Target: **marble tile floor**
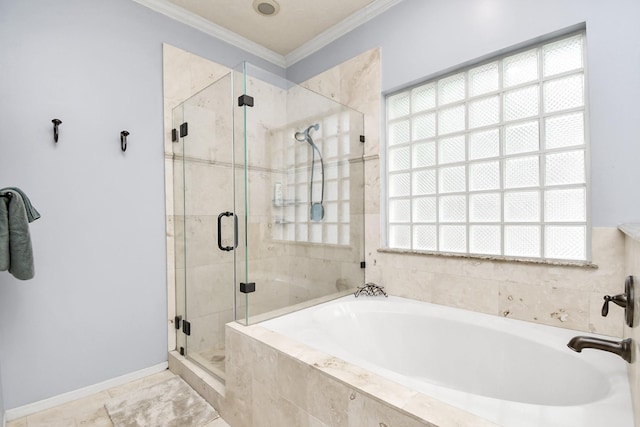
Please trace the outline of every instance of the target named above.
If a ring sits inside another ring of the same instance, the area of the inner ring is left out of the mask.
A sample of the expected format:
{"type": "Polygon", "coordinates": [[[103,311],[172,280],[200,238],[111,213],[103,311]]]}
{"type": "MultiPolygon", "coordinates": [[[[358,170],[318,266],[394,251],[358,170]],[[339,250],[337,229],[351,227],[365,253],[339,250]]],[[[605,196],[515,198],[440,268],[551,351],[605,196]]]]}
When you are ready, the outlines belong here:
{"type": "MultiPolygon", "coordinates": [[[[170,370],[165,371],[148,376],[105,391],[57,406],[7,423],[6,427],[114,427],[104,406],[107,401],[114,397],[159,383],[175,376],[170,370]]],[[[204,426],[184,426],[187,427],[230,427],[222,418],[218,418],[204,426]]]]}

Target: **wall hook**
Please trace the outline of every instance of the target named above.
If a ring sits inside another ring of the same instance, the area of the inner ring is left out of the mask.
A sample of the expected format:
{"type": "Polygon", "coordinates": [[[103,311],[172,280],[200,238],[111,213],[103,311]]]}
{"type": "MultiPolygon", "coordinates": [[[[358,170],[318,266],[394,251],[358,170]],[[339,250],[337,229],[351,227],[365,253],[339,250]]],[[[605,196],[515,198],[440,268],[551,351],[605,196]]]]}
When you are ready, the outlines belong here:
{"type": "Polygon", "coordinates": [[[58,119],[52,119],[54,135],[54,142],[58,143],[59,135],[58,127],[62,122],[62,121],[58,119]]]}
{"type": "Polygon", "coordinates": [[[130,133],[128,131],[124,130],[120,133],[121,148],[123,152],[126,151],[127,147],[127,137],[130,133]]]}

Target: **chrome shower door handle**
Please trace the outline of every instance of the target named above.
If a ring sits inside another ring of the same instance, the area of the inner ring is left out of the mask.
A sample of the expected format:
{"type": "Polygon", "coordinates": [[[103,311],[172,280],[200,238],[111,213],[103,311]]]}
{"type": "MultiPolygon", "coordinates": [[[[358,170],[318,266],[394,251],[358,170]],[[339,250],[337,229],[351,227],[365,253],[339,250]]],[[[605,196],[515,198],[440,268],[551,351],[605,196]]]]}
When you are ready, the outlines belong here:
{"type": "Polygon", "coordinates": [[[219,214],[217,222],[218,233],[218,237],[217,241],[219,249],[223,251],[231,251],[237,248],[238,244],[238,219],[236,214],[231,212],[226,211],[219,214]],[[228,217],[233,215],[234,219],[234,246],[222,246],[222,217],[228,217]]]}

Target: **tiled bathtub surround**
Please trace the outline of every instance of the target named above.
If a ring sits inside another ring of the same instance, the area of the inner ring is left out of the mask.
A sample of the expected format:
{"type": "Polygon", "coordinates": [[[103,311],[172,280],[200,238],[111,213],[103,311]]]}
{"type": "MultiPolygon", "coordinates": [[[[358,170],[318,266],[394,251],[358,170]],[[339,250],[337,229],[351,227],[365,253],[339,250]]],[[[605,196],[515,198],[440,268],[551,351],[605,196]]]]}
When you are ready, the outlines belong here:
{"type": "Polygon", "coordinates": [[[623,313],[611,310],[608,317],[603,318],[600,312],[604,295],[620,293],[624,282],[624,238],[616,228],[592,228],[593,263],[598,267],[593,268],[524,263],[438,256],[415,255],[381,252],[372,254],[374,261],[367,280],[383,284],[390,293],[424,301],[554,326],[614,336],[622,336],[623,313]]]}
{"type": "MultiPolygon", "coordinates": [[[[640,368],[638,360],[640,356],[640,299],[639,295],[640,285],[640,223],[634,224],[626,224],[619,227],[625,233],[625,257],[626,265],[625,276],[634,275],[636,293],[633,328],[624,325],[624,338],[632,338],[634,345],[632,351],[632,362],[629,366],[629,376],[634,406],[634,413],[637,427],[640,423],[640,368]]],[[[621,293],[623,290],[618,289],[615,293],[621,293]]],[[[616,310],[622,312],[622,309],[616,310]]]]}
{"type": "Polygon", "coordinates": [[[563,266],[426,255],[381,251],[381,202],[381,153],[384,149],[380,136],[381,99],[380,88],[380,49],[374,49],[329,70],[307,81],[303,85],[365,113],[366,146],[365,151],[365,217],[366,281],[381,284],[391,294],[429,302],[549,325],[615,336],[622,336],[623,315],[612,311],[606,319],[600,316],[603,295],[619,292],[624,281],[624,241],[622,233],[615,228],[592,228],[592,262],[598,268],[563,266]]]}
{"type": "Polygon", "coordinates": [[[223,416],[233,427],[306,426],[320,427],[379,426],[482,427],[495,426],[492,423],[371,374],[364,370],[267,330],[257,325],[246,327],[230,323],[227,327],[227,342],[229,359],[223,416]]]}

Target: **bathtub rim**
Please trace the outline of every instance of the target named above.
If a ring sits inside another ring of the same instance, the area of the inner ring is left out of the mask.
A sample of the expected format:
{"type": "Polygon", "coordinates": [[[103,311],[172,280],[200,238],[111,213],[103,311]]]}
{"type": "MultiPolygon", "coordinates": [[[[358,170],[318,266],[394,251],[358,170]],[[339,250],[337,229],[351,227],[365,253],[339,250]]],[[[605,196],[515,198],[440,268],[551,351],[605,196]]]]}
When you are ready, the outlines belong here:
{"type": "Polygon", "coordinates": [[[337,357],[311,347],[305,344],[266,328],[259,323],[246,326],[236,322],[229,322],[226,327],[261,343],[277,351],[286,357],[299,361],[357,392],[365,395],[413,419],[423,423],[427,426],[451,427],[455,426],[466,427],[500,427],[498,424],[409,388],[337,357]]]}
{"type": "MultiPolygon", "coordinates": [[[[259,323],[253,326],[262,330],[258,335],[257,339],[262,341],[266,344],[274,347],[273,343],[285,345],[282,349],[275,346],[275,348],[331,375],[346,385],[356,387],[378,400],[393,405],[396,409],[406,411],[404,404],[395,404],[385,398],[385,392],[380,395],[375,393],[378,387],[361,387],[363,381],[358,381],[358,376],[366,375],[378,382],[382,380],[419,395],[429,400],[437,402],[456,411],[460,411],[485,422],[494,423],[491,420],[442,401],[402,384],[398,384],[393,378],[386,378],[380,374],[373,372],[371,367],[360,367],[354,362],[348,362],[338,356],[332,355],[298,341],[292,338],[271,330],[259,323]],[[325,359],[324,362],[333,365],[325,369],[323,365],[323,355],[325,359]],[[351,374],[358,371],[357,375],[351,374]],[[355,378],[355,382],[351,381],[355,378]]],[[[556,329],[564,334],[585,334],[586,332],[516,319],[504,318],[494,315],[438,304],[396,296],[391,296],[417,305],[426,304],[435,307],[439,310],[465,312],[472,316],[478,315],[486,318],[491,322],[513,322],[525,328],[532,328],[543,333],[545,329],[556,329]]],[[[623,381],[628,385],[628,376],[621,377],[617,376],[611,381],[612,391],[606,398],[590,403],[599,407],[606,405],[620,398],[626,399],[626,395],[619,395],[625,391],[620,388],[623,381]]],[[[588,353],[586,359],[600,359],[612,355],[601,352],[588,353]]],[[[408,411],[410,415],[417,416],[422,420],[429,422],[428,414],[420,411],[416,413],[408,411]]],[[[328,300],[326,304],[339,304],[342,298],[328,300]]],[[[384,301],[385,297],[371,297],[362,299],[384,301]]],[[[422,402],[427,407],[432,407],[433,403],[422,402]]],[[[310,307],[311,310],[323,307],[319,305],[310,307]]],[[[604,335],[592,333],[588,335],[606,337],[604,335]]],[[[524,405],[541,406],[533,404],[515,402],[524,405]]],[[[580,355],[576,354],[577,357],[584,358],[584,354],[580,355]]],[[[277,320],[280,316],[269,320],[277,320]]],[[[631,412],[631,421],[634,416],[631,412]]],[[[587,364],[593,364],[589,360],[587,364]]],[[[295,309],[294,314],[299,311],[295,309]]],[[[476,425],[472,423],[468,425],[476,425]]]]}

